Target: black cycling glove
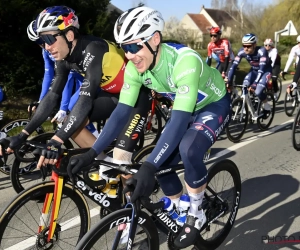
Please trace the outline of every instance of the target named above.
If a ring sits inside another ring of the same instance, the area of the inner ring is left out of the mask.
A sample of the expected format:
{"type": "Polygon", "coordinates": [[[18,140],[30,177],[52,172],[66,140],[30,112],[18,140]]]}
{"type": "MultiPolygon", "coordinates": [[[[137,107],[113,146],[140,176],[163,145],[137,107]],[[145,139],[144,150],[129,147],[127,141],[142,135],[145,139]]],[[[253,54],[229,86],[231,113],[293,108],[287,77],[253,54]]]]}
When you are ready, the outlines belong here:
{"type": "Polygon", "coordinates": [[[43,156],[47,159],[58,159],[61,153],[61,145],[63,144],[53,139],[51,139],[47,144],[46,148],[42,150],[42,154],[41,155],[43,156]]]}
{"type": "Polygon", "coordinates": [[[155,173],[158,169],[150,163],[148,162],[144,162],[136,174],[134,174],[131,178],[126,181],[126,185],[127,185],[124,189],[123,193],[126,193],[130,191],[134,191],[131,195],[131,202],[135,202],[138,198],[143,197],[149,197],[153,191],[155,184],[155,173]]]}
{"type": "Polygon", "coordinates": [[[73,179],[73,175],[74,175],[81,171],[81,169],[87,166],[92,163],[97,155],[96,151],[92,148],[90,150],[85,153],[71,157],[71,158],[67,167],[67,171],[70,178],[73,179]]]}
{"type": "Polygon", "coordinates": [[[26,134],[22,132],[21,133],[15,136],[10,137],[6,138],[10,143],[9,143],[8,147],[12,149],[13,150],[17,149],[18,148],[22,145],[23,142],[25,142],[29,135],[26,134]]]}

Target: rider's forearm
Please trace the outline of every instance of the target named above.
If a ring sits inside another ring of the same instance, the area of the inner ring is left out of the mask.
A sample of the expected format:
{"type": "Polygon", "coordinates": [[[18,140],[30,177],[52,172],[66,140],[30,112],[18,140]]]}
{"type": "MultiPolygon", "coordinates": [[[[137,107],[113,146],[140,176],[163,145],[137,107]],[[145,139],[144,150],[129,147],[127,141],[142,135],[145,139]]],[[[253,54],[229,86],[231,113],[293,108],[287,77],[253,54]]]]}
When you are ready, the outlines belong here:
{"type": "Polygon", "coordinates": [[[99,154],[118,136],[128,121],[128,119],[133,108],[130,106],[126,105],[122,103],[119,103],[115,109],[106,123],[101,133],[98,137],[92,148],[99,154]]]}
{"type": "Polygon", "coordinates": [[[24,129],[26,131],[30,134],[35,131],[35,129],[41,125],[51,114],[52,110],[54,109],[58,102],[60,98],[61,97],[57,94],[51,91],[50,91],[41,102],[30,122],[28,123],[24,129]]]}
{"type": "Polygon", "coordinates": [[[225,60],[224,71],[226,73],[228,68],[229,62],[229,58],[230,60],[229,56],[224,58],[226,59],[225,60]]]}

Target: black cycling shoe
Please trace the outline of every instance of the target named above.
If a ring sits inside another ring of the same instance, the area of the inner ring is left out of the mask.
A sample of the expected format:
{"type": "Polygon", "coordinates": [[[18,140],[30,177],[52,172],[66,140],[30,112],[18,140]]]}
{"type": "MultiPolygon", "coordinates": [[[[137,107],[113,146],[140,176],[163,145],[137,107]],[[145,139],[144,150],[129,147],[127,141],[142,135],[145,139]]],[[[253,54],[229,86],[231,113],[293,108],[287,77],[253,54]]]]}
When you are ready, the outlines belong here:
{"type": "Polygon", "coordinates": [[[202,226],[206,221],[206,217],[201,220],[203,221],[201,221],[196,217],[190,216],[192,215],[187,215],[187,217],[186,221],[177,237],[175,238],[174,243],[175,247],[180,248],[185,248],[195,244],[197,238],[200,234],[200,230],[202,226]]]}

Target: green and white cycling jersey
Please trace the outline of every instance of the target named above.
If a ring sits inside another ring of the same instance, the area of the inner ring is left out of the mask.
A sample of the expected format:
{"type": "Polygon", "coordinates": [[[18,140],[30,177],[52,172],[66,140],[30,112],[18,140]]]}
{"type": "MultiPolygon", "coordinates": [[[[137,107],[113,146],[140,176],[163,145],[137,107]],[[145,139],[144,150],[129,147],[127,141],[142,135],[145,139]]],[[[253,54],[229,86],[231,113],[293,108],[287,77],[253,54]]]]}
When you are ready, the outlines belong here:
{"type": "Polygon", "coordinates": [[[226,87],[221,75],[218,70],[209,67],[197,52],[183,45],[173,44],[163,44],[161,46],[161,52],[159,60],[154,68],[143,73],[139,73],[134,65],[131,61],[127,64],[124,77],[124,82],[119,101],[130,106],[134,106],[139,94],[139,90],[142,84],[151,89],[174,101],[173,109],[189,112],[193,112],[202,108],[209,104],[220,100],[226,93],[226,87]]]}

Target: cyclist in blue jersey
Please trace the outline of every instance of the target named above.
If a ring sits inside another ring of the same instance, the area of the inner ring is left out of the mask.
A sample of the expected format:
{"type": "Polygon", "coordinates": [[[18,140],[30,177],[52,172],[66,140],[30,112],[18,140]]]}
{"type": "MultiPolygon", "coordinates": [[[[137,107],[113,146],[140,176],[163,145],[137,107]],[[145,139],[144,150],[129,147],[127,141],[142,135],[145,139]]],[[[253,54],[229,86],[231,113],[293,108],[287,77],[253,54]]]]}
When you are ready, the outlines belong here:
{"type": "MultiPolygon", "coordinates": [[[[51,121],[52,122],[56,121],[61,124],[66,118],[68,111],[71,111],[77,100],[79,96],[79,90],[84,78],[81,74],[73,70],[71,70],[68,76],[68,79],[63,91],[59,110],[51,121]],[[74,96],[72,95],[74,88],[75,90],[74,96]]],[[[42,88],[39,100],[32,108],[33,112],[35,109],[48,92],[54,77],[54,71],[55,59],[51,55],[45,48],[44,42],[37,36],[36,29],[35,20],[28,25],[27,29],[27,33],[30,40],[34,41],[42,48],[42,52],[43,56],[45,69],[44,76],[42,84],[42,88]]],[[[86,128],[92,132],[97,138],[98,133],[92,122],[86,128]]]]}
{"type": "MultiPolygon", "coordinates": [[[[248,88],[250,86],[255,89],[255,93],[258,97],[264,104],[263,105],[264,110],[269,111],[271,110],[270,104],[267,102],[266,95],[264,91],[272,75],[272,62],[268,55],[268,51],[262,46],[257,46],[257,38],[253,33],[249,33],[242,37],[242,41],[243,47],[239,51],[237,55],[234,60],[233,64],[230,69],[228,75],[228,83],[231,84],[233,77],[238,66],[242,58],[245,58],[249,63],[251,67],[249,72],[244,79],[243,86],[248,88]]],[[[257,114],[255,114],[254,119],[257,119],[257,114]]]]}

